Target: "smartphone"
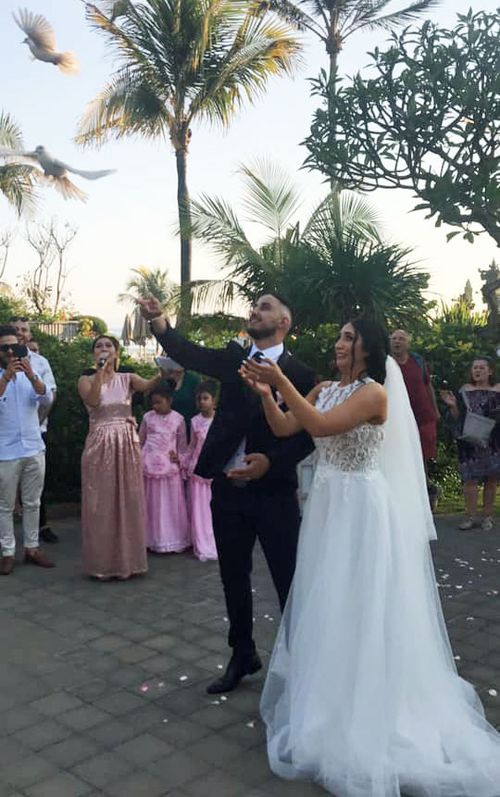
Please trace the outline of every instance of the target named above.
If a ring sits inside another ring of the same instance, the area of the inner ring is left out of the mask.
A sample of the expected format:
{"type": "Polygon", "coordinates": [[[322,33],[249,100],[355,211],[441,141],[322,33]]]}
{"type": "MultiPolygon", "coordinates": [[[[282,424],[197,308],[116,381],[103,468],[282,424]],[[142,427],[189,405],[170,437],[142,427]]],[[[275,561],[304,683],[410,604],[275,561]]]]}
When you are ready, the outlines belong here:
{"type": "Polygon", "coordinates": [[[19,360],[24,358],[28,356],[28,349],[26,345],[22,344],[15,344],[12,348],[13,353],[15,358],[19,360]]]}

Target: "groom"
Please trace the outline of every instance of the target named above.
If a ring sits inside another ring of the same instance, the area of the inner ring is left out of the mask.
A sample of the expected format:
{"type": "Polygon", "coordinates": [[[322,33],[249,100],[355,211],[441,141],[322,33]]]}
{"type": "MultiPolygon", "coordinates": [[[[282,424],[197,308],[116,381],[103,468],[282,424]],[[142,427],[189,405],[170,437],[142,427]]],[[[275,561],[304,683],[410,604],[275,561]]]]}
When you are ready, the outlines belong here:
{"type": "Polygon", "coordinates": [[[283,611],[294,572],[299,525],[296,466],[314,448],[310,437],[304,433],[281,439],[274,436],[266,421],[259,398],[245,386],[237,371],[246,357],[268,358],[276,362],[303,396],[314,386],[314,372],[286,351],[283,342],[291,326],[291,313],[285,302],[275,295],[267,294],[258,298],[251,310],[247,331],[253,342],[250,349],[244,349],[233,340],[223,349],[209,349],[188,341],[171,327],[156,299],[139,300],[143,316],[150,321],[153,333],[166,352],[184,367],[220,380],[221,389],[217,412],[209,431],[196,468],[197,475],[213,480],[211,505],[214,531],[229,620],[228,642],[233,652],[225,673],[206,688],[210,695],[234,690],[244,676],[258,671],[262,666],[253,639],[253,614],[251,585],[252,553],[257,537],[260,541],[283,611]]]}

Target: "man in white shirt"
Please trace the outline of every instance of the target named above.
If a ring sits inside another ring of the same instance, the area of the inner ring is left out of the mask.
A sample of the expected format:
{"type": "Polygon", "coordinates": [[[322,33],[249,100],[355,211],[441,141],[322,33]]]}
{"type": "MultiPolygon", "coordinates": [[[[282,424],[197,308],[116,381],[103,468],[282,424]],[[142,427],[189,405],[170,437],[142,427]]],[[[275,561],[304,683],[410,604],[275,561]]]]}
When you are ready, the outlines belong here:
{"type": "MultiPolygon", "coordinates": [[[[47,388],[48,394],[52,399],[45,405],[39,407],[39,418],[43,441],[47,444],[48,417],[56,397],[57,387],[50,364],[46,358],[30,347],[32,336],[30,323],[28,318],[17,316],[9,319],[16,330],[18,342],[28,347],[29,351],[28,356],[31,362],[33,370],[37,372],[47,388]]],[[[58,537],[47,524],[46,511],[44,496],[44,491],[42,491],[40,510],[40,525],[39,536],[44,542],[53,543],[58,542],[58,537]]]]}
{"type": "Polygon", "coordinates": [[[39,510],[45,470],[45,445],[42,438],[38,416],[39,407],[51,403],[52,398],[43,381],[33,368],[25,347],[19,345],[15,328],[4,324],[0,329],[0,542],[2,557],[0,564],[0,575],[10,575],[15,565],[15,542],[13,516],[17,492],[20,488],[23,505],[24,561],[42,567],[54,567],[39,547],[39,510]]]}

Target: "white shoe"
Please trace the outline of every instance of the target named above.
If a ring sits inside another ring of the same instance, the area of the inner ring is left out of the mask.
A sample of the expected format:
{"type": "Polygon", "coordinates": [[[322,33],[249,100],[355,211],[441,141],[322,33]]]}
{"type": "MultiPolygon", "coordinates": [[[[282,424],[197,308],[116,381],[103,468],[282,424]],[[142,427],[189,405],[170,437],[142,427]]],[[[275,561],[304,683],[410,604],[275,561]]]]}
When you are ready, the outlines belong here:
{"type": "Polygon", "coordinates": [[[481,529],[485,531],[489,531],[493,529],[494,525],[494,523],[493,519],[490,515],[489,517],[484,517],[481,524],[481,529]]]}
{"type": "Polygon", "coordinates": [[[461,530],[470,530],[477,527],[478,525],[477,521],[472,517],[468,517],[463,521],[459,524],[458,529],[461,530]]]}

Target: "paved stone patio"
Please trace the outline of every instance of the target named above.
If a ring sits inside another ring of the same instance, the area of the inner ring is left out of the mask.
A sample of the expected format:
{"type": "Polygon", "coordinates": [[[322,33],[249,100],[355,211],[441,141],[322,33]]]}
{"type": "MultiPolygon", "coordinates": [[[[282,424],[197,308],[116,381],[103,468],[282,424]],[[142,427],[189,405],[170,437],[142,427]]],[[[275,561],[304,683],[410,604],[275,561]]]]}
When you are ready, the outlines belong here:
{"type": "MultiPolygon", "coordinates": [[[[74,517],[52,523],[62,540],[50,549],[58,565],[52,571],[19,564],[11,576],[0,580],[0,797],[72,797],[106,795],[121,797],[294,797],[326,794],[316,786],[280,781],[269,772],[257,704],[264,675],[248,678],[237,692],[218,699],[207,696],[204,687],[226,662],[225,636],[227,628],[216,563],[200,563],[188,554],[150,557],[150,576],[126,582],[97,583],[81,577],[79,562],[79,526],[74,517]]],[[[456,533],[456,518],[439,519],[440,541],[434,547],[440,589],[459,670],[478,687],[491,722],[500,724],[500,632],[500,531],[456,533]]],[[[267,664],[278,620],[277,604],[261,556],[257,555],[254,581],[256,633],[259,649],[267,664]]]]}

